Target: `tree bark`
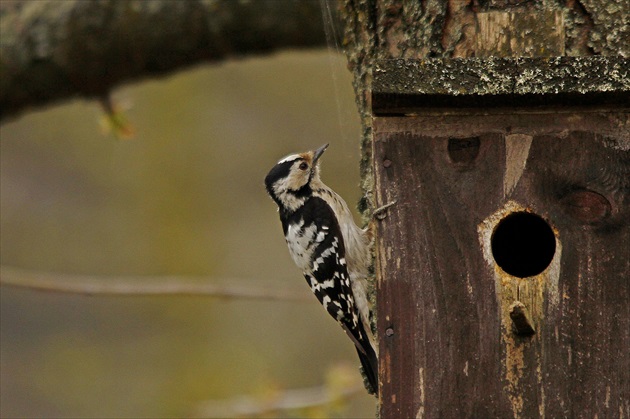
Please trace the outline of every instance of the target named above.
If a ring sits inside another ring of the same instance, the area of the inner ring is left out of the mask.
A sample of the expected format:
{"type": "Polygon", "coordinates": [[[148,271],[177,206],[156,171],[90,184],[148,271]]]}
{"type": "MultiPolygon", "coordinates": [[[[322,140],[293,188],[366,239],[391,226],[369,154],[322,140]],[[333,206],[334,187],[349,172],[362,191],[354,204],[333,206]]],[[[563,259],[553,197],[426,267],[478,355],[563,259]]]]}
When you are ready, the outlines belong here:
{"type": "Polygon", "coordinates": [[[630,263],[626,254],[630,241],[630,183],[629,44],[627,7],[616,1],[493,0],[443,1],[347,0],[344,9],[347,48],[364,129],[362,171],[366,210],[394,203],[376,222],[376,292],[381,417],[624,417],[630,415],[630,354],[622,348],[630,346],[630,263]]]}
{"type": "Polygon", "coordinates": [[[47,0],[27,2],[4,0],[0,4],[0,67],[2,74],[0,85],[0,119],[18,115],[28,107],[38,107],[74,97],[92,98],[105,96],[113,88],[123,83],[169,74],[177,70],[199,64],[256,54],[265,54],[285,48],[321,47],[327,45],[319,2],[260,0],[249,2],[226,0],[173,1],[169,0],[102,0],[96,1],[74,0],[47,0]]]}
{"type": "Polygon", "coordinates": [[[594,56],[630,57],[630,18],[626,0],[443,0],[428,0],[413,2],[398,0],[344,0],[341,10],[341,18],[344,24],[344,47],[354,79],[357,104],[363,125],[361,174],[364,199],[360,208],[367,214],[374,204],[371,147],[371,84],[375,61],[384,59],[431,58],[508,57],[594,56]]]}

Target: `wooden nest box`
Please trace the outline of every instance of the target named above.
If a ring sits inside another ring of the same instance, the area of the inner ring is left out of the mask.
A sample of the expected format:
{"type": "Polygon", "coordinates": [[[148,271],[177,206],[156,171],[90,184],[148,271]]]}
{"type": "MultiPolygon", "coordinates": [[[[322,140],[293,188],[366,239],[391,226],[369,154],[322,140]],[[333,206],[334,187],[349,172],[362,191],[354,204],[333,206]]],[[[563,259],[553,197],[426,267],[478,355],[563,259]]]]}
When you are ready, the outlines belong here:
{"type": "Polygon", "coordinates": [[[613,57],[512,58],[387,60],[377,62],[373,74],[373,166],[376,207],[395,202],[377,224],[377,306],[380,347],[381,417],[629,417],[630,409],[630,61],[613,57]]]}

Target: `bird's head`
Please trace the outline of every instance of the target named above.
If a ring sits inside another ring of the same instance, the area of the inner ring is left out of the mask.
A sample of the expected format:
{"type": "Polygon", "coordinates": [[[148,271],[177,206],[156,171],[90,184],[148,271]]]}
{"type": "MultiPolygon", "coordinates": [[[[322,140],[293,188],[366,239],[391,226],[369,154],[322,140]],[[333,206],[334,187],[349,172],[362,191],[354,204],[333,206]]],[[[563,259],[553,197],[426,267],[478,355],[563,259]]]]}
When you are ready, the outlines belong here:
{"type": "Polygon", "coordinates": [[[293,211],[299,207],[308,197],[312,191],[314,186],[320,182],[319,175],[319,167],[318,163],[319,159],[328,146],[328,143],[317,149],[297,154],[292,154],[283,158],[270,170],[265,179],[265,185],[268,193],[281,209],[289,211],[293,211]]]}

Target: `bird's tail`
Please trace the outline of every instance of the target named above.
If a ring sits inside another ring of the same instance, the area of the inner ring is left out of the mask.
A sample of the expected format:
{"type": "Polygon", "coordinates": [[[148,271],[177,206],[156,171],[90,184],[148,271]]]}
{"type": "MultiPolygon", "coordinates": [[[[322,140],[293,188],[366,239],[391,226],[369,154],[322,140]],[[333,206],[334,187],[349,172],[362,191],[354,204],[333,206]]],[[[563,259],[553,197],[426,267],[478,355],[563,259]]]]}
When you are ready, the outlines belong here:
{"type": "Polygon", "coordinates": [[[373,394],[378,397],[378,359],[373,347],[369,344],[363,347],[365,354],[358,346],[356,348],[364,374],[367,379],[367,383],[369,386],[368,390],[373,394]]]}
{"type": "Polygon", "coordinates": [[[352,329],[347,324],[342,322],[340,323],[343,329],[354,344],[360,360],[364,374],[367,379],[366,387],[370,393],[376,395],[378,398],[378,357],[375,349],[373,337],[369,337],[361,321],[357,321],[352,329]]]}

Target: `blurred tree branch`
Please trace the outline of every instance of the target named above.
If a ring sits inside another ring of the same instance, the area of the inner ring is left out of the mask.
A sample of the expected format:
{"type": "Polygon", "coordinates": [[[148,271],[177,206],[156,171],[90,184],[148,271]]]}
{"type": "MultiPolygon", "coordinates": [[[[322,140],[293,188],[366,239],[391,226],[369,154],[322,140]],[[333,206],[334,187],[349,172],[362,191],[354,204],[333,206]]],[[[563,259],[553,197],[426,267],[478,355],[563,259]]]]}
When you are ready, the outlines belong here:
{"type": "Polygon", "coordinates": [[[192,414],[191,417],[217,418],[238,417],[242,418],[273,417],[329,417],[331,412],[342,410],[347,402],[365,391],[364,386],[357,378],[356,368],[343,364],[333,366],[327,371],[325,383],[321,386],[297,389],[276,390],[272,389],[263,394],[257,395],[243,395],[224,400],[211,400],[201,403],[192,414]]]}
{"type": "Polygon", "coordinates": [[[88,295],[133,296],[208,296],[227,299],[250,299],[303,302],[313,300],[306,287],[301,291],[286,289],[269,281],[264,281],[257,279],[229,279],[209,277],[174,276],[117,276],[73,275],[26,270],[12,267],[2,266],[0,270],[0,285],[43,291],[88,295]]]}
{"type": "Polygon", "coordinates": [[[74,0],[46,0],[36,1],[2,0],[0,7],[0,120],[18,115],[26,109],[76,97],[91,98],[105,98],[112,88],[127,82],[168,74],[193,65],[255,54],[263,54],[288,48],[325,47],[326,41],[319,1],[292,0],[288,1],[267,0],[245,1],[223,0],[197,0],[183,1],[161,0],[102,0],[96,1],[74,0]]]}

